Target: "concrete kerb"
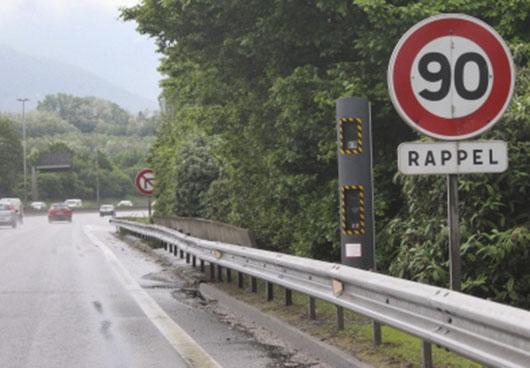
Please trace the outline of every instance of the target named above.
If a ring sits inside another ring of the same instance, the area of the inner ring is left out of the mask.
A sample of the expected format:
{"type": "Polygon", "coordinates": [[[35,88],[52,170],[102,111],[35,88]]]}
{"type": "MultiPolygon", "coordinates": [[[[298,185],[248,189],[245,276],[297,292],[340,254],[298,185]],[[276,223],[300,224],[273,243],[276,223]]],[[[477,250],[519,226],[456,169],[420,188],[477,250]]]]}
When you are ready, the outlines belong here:
{"type": "Polygon", "coordinates": [[[268,331],[295,348],[313,356],[324,363],[332,367],[365,368],[372,368],[374,367],[357,359],[335,347],[325,343],[310,335],[297,329],[289,324],[262,312],[258,309],[240,301],[208,283],[201,282],[196,278],[190,276],[183,272],[182,266],[191,268],[191,266],[186,264],[182,259],[175,257],[171,254],[163,249],[154,249],[145,244],[140,240],[131,236],[126,236],[125,239],[127,243],[149,254],[165,265],[177,268],[177,274],[190,284],[199,284],[198,291],[204,299],[211,301],[215,300],[221,306],[227,309],[249,321],[255,325],[268,331]]]}
{"type": "Polygon", "coordinates": [[[284,340],[296,348],[311,355],[316,354],[319,360],[333,367],[345,367],[370,368],[373,367],[350,356],[342,351],[319,340],[303,332],[280,320],[262,312],[258,309],[236,299],[213,286],[202,282],[199,290],[202,296],[209,300],[215,300],[221,305],[230,310],[234,313],[242,316],[253,323],[265,329],[284,340]]]}

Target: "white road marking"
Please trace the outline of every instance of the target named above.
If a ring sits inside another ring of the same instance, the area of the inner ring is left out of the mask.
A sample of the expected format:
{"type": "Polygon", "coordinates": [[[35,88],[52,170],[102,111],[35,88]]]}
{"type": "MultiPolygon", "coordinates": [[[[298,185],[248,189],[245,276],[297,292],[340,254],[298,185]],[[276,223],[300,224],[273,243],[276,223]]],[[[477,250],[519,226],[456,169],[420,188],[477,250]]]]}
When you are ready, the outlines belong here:
{"type": "Polygon", "coordinates": [[[89,239],[102,250],[108,260],[117,271],[126,287],[145,314],[159,330],[178,353],[191,367],[207,368],[212,367],[220,368],[221,366],[177,324],[170,318],[167,314],[136,281],[130,274],[110,249],[103,243],[97,239],[95,235],[91,233],[92,226],[83,226],[84,232],[89,239]]]}

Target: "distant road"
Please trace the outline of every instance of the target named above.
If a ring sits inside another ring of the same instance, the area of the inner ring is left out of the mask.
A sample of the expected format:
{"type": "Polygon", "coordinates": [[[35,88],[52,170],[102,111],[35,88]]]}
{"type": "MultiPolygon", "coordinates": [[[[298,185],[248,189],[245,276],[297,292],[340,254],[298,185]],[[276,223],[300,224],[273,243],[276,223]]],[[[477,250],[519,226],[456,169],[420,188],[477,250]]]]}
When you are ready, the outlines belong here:
{"type": "MultiPolygon", "coordinates": [[[[28,216],[19,228],[0,227],[0,368],[60,368],[64,367],[131,368],[137,367],[154,368],[198,366],[196,367],[260,367],[275,366],[264,350],[245,334],[235,331],[202,308],[182,290],[185,282],[140,251],[131,248],[113,235],[114,229],[108,222],[108,217],[101,218],[98,214],[75,212],[72,223],[47,223],[47,216],[28,216]]],[[[143,215],[140,211],[130,215],[143,215]]]]}
{"type": "MultiPolygon", "coordinates": [[[[118,215],[125,215],[129,214],[135,216],[147,216],[148,211],[147,206],[120,207],[115,207],[116,211],[118,215]]],[[[24,206],[24,214],[32,216],[37,215],[46,215],[48,210],[37,210],[32,208],[28,206],[24,206]]],[[[73,213],[89,213],[98,212],[99,207],[83,207],[79,208],[75,208],[73,213]]]]}

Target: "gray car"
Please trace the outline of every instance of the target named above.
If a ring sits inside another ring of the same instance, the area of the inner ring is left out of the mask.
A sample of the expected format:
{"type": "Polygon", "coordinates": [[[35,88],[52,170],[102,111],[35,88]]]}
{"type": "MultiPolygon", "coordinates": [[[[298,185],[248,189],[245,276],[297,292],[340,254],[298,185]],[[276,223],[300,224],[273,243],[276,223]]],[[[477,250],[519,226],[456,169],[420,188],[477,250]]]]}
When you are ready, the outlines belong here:
{"type": "Polygon", "coordinates": [[[0,200],[0,225],[9,225],[13,228],[17,228],[17,216],[14,209],[12,204],[11,203],[6,201],[2,202],[0,200]]]}
{"type": "Polygon", "coordinates": [[[102,204],[99,209],[99,213],[100,217],[102,217],[108,215],[114,217],[115,217],[115,209],[113,205],[107,204],[102,204]]]}
{"type": "Polygon", "coordinates": [[[22,201],[18,198],[1,198],[0,201],[3,202],[9,202],[12,206],[18,220],[22,225],[23,221],[23,208],[22,201]]]}

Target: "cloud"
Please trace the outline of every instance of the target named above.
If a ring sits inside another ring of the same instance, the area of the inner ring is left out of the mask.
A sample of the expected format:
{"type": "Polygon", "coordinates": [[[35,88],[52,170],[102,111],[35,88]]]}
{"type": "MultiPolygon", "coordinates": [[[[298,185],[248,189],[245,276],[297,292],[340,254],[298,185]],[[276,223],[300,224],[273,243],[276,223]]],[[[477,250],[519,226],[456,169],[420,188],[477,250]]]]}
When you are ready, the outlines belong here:
{"type": "Polygon", "coordinates": [[[141,0],[45,0],[0,0],[0,21],[12,22],[17,21],[22,21],[27,18],[40,17],[49,17],[56,20],[65,18],[77,12],[81,9],[89,9],[97,11],[110,11],[116,13],[120,7],[131,7],[141,2],[141,0]]]}
{"type": "Polygon", "coordinates": [[[4,23],[6,19],[7,20],[18,19],[20,14],[18,3],[16,0],[2,0],[4,1],[0,1],[0,22],[4,23]]]}
{"type": "Polygon", "coordinates": [[[17,4],[16,0],[5,0],[0,2],[0,13],[3,14],[8,13],[6,14],[12,13],[16,10],[16,6],[17,4]]]}
{"type": "Polygon", "coordinates": [[[158,81],[161,77],[156,69],[159,64],[159,55],[155,53],[156,47],[154,41],[138,33],[134,22],[124,22],[119,19],[119,7],[131,7],[141,2],[141,0],[0,0],[0,45],[4,45],[25,54],[55,60],[87,70],[137,94],[155,99],[159,92],[158,81]]]}
{"type": "MultiPolygon", "coordinates": [[[[102,6],[109,6],[114,8],[125,7],[130,7],[138,4],[142,0],[106,0],[102,2],[101,3],[102,6]]],[[[100,0],[85,0],[91,2],[96,2],[100,3],[100,0]]]]}

